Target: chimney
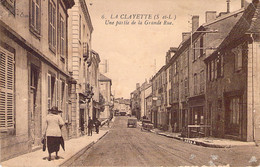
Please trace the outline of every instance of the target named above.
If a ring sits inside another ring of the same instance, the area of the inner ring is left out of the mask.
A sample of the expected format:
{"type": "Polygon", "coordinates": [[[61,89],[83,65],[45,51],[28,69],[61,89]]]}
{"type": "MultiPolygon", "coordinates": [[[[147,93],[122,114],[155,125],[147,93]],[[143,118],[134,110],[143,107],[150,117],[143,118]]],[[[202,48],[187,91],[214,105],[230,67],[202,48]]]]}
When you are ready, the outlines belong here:
{"type": "Polygon", "coordinates": [[[182,35],[182,40],[183,42],[187,40],[190,36],[190,33],[188,32],[183,32],[182,35]]]}
{"type": "Polygon", "coordinates": [[[230,13],[230,0],[225,1],[227,2],[227,13],[230,13]]]}
{"type": "Polygon", "coordinates": [[[169,47],[171,48],[167,51],[169,52],[166,52],[166,64],[168,64],[173,55],[177,52],[178,48],[176,47],[169,47]]]}
{"type": "Polygon", "coordinates": [[[216,11],[206,11],[205,15],[206,23],[207,23],[216,19],[216,11]]]}
{"type": "Polygon", "coordinates": [[[192,32],[196,31],[199,26],[199,16],[198,15],[194,15],[193,17],[192,15],[192,32]]]}
{"type": "Polygon", "coordinates": [[[241,0],[241,8],[244,8],[245,6],[245,0],[241,0]]]}
{"type": "Polygon", "coordinates": [[[140,83],[136,83],[136,89],[140,88],[140,83]]]}

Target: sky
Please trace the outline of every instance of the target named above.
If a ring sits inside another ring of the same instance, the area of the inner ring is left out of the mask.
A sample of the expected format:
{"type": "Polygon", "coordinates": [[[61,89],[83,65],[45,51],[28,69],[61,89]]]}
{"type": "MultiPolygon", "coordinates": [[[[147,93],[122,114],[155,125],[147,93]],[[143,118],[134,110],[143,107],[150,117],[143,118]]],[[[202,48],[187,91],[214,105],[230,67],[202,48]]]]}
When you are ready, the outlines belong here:
{"type": "MultiPolygon", "coordinates": [[[[100,72],[112,79],[112,93],[117,97],[130,98],[130,93],[134,91],[136,87],[136,83],[142,84],[146,79],[149,80],[165,63],[165,56],[170,47],[178,47],[182,39],[182,32],[191,32],[191,21],[192,15],[199,15],[200,25],[205,23],[205,12],[210,11],[225,12],[227,8],[226,0],[140,0],[86,0],[91,19],[94,29],[92,36],[92,49],[99,53],[101,59],[100,72]],[[105,60],[109,61],[109,71],[105,74],[103,69],[105,60]],[[157,22],[157,24],[149,25],[145,25],[146,19],[148,23],[157,22]],[[123,21],[125,24],[116,25],[117,21],[123,21]],[[170,22],[170,25],[163,25],[164,21],[170,22]],[[137,23],[132,24],[132,20],[137,23]],[[139,20],[143,24],[138,24],[139,20]],[[129,20],[129,24],[125,23],[129,20]]],[[[230,5],[231,12],[240,9],[241,0],[231,0],[230,5]]]]}

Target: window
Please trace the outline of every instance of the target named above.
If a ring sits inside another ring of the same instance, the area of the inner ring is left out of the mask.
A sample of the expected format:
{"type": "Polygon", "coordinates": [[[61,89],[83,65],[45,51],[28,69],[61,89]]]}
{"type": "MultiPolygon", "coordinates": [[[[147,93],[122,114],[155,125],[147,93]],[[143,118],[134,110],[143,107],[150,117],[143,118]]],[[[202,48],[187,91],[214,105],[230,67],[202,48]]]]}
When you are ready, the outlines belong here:
{"type": "Polygon", "coordinates": [[[51,0],[49,0],[49,10],[48,8],[49,12],[48,14],[49,16],[49,28],[48,32],[49,36],[49,43],[50,49],[54,52],[55,52],[56,46],[56,8],[54,2],[51,0]]]}
{"type": "Polygon", "coordinates": [[[215,77],[214,75],[215,73],[214,69],[215,71],[215,64],[214,66],[215,62],[216,61],[211,61],[211,68],[210,66],[211,70],[211,81],[213,81],[215,77]]]}
{"type": "Polygon", "coordinates": [[[198,82],[198,76],[195,72],[194,77],[194,95],[197,95],[198,93],[198,86],[197,88],[198,84],[197,86],[198,82]]]}
{"type": "Polygon", "coordinates": [[[227,119],[226,124],[225,133],[233,135],[239,135],[239,130],[241,125],[240,124],[240,119],[241,115],[240,114],[242,111],[241,101],[241,97],[237,96],[233,96],[235,97],[228,97],[226,103],[227,101],[226,106],[227,107],[225,113],[226,121],[227,119]]]}
{"type": "Polygon", "coordinates": [[[15,6],[16,0],[1,0],[1,2],[14,16],[15,14],[15,6]]]}
{"type": "Polygon", "coordinates": [[[204,86],[205,88],[204,79],[204,71],[203,69],[200,73],[200,93],[204,93],[204,86]]]}
{"type": "Polygon", "coordinates": [[[48,90],[47,103],[48,108],[49,110],[52,106],[56,106],[57,105],[56,96],[57,91],[55,87],[57,87],[56,84],[56,80],[55,76],[52,76],[52,75],[48,73],[47,75],[48,81],[47,79],[48,85],[47,84],[48,88],[47,92],[48,90]]]}
{"type": "Polygon", "coordinates": [[[15,73],[14,66],[14,55],[6,51],[0,47],[0,131],[6,131],[14,128],[14,78],[14,71],[15,73]]]}
{"type": "Polygon", "coordinates": [[[211,79],[211,64],[210,60],[207,64],[207,80],[210,81],[211,79]]]}
{"type": "Polygon", "coordinates": [[[40,0],[31,0],[30,3],[31,3],[30,10],[30,30],[35,33],[40,34],[41,21],[40,16],[41,18],[41,11],[40,0]]]}
{"type": "Polygon", "coordinates": [[[184,91],[186,97],[188,93],[188,79],[186,77],[184,80],[184,85],[185,93],[184,91]]]}
{"type": "Polygon", "coordinates": [[[242,47],[240,46],[232,50],[233,53],[235,57],[235,71],[238,71],[242,69],[242,47]]]}
{"type": "Polygon", "coordinates": [[[200,39],[200,57],[203,56],[204,52],[203,46],[204,48],[203,43],[203,35],[200,39]]]}
{"type": "Polygon", "coordinates": [[[196,47],[195,49],[196,45],[195,46],[196,43],[194,41],[193,46],[193,61],[197,60],[196,59],[196,47]]]}
{"type": "Polygon", "coordinates": [[[65,63],[65,23],[63,18],[60,14],[60,56],[61,56],[60,58],[63,63],[65,63]]]}
{"type": "Polygon", "coordinates": [[[223,76],[223,55],[219,55],[217,58],[217,63],[216,61],[217,65],[217,76],[218,78],[223,76]]]}

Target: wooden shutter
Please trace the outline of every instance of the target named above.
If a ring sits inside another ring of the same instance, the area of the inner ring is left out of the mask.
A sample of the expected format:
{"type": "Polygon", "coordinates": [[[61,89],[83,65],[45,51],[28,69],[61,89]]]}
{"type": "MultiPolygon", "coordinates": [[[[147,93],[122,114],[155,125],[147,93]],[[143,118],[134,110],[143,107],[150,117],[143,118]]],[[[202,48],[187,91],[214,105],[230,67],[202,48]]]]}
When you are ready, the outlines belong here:
{"type": "Polygon", "coordinates": [[[51,37],[52,37],[51,24],[52,20],[51,22],[52,15],[51,17],[52,13],[52,9],[50,1],[48,3],[48,40],[50,45],[52,40],[51,37]]]}
{"type": "Polygon", "coordinates": [[[41,16],[41,12],[40,7],[41,9],[40,4],[41,6],[40,1],[41,0],[36,0],[35,11],[36,23],[35,21],[36,26],[35,27],[38,33],[40,33],[40,27],[41,21],[40,20],[41,16]]]}
{"type": "Polygon", "coordinates": [[[1,48],[0,49],[0,131],[14,128],[14,55],[5,51],[1,48]]]}

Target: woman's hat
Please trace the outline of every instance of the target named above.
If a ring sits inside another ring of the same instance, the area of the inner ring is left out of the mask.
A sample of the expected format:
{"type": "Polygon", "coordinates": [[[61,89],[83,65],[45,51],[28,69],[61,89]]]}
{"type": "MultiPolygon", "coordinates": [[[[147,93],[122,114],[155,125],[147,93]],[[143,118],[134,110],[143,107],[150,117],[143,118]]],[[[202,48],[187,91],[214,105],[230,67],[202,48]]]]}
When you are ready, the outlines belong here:
{"type": "Polygon", "coordinates": [[[58,112],[58,107],[54,106],[47,111],[54,111],[58,112]]]}

